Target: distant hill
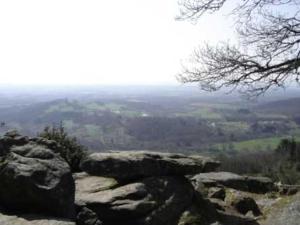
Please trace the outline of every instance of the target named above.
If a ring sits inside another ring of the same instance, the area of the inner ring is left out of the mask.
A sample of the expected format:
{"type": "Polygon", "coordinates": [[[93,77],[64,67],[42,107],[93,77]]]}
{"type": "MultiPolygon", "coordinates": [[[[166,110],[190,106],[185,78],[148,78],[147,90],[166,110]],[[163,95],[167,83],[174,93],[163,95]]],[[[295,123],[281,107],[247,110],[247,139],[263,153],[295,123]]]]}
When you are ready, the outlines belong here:
{"type": "Polygon", "coordinates": [[[289,135],[300,136],[300,94],[293,95],[289,92],[282,96],[272,95],[259,101],[246,101],[235,96],[216,93],[212,95],[200,93],[196,86],[190,89],[186,87],[156,87],[102,87],[35,89],[31,93],[29,88],[19,89],[0,90],[0,135],[11,129],[18,129],[22,134],[33,136],[42,131],[45,126],[62,123],[70,135],[76,136],[81,143],[94,150],[127,149],[127,150],[142,149],[166,151],[209,151],[218,144],[218,149],[212,149],[213,151],[231,151],[232,144],[252,140],[244,149],[255,149],[257,145],[252,143],[261,139],[285,137],[289,135]]]}
{"type": "Polygon", "coordinates": [[[289,99],[281,100],[269,102],[269,103],[260,104],[254,108],[257,110],[263,112],[270,112],[274,113],[275,112],[279,114],[291,115],[296,116],[294,115],[300,114],[300,98],[291,98],[289,99]]]}

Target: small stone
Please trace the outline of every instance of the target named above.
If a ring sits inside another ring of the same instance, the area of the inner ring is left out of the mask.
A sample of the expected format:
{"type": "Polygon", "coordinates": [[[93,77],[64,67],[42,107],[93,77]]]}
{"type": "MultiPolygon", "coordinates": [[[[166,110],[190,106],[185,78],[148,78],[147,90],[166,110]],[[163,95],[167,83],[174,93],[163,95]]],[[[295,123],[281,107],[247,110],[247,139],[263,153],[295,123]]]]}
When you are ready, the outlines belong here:
{"type": "Polygon", "coordinates": [[[76,225],[103,225],[103,224],[99,219],[97,215],[91,210],[85,207],[82,207],[82,208],[78,214],[77,213],[76,221],[76,225]]]}

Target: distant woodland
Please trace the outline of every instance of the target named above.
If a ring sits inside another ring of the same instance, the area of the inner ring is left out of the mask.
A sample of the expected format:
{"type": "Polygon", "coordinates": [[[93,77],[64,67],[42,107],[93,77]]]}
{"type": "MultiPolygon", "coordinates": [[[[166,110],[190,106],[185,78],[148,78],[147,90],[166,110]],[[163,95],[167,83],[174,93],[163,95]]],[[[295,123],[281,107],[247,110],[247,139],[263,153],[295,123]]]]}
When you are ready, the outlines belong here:
{"type": "MultiPolygon", "coordinates": [[[[95,151],[104,151],[112,149],[142,149],[183,152],[221,153],[232,154],[243,151],[266,150],[274,149],[279,143],[282,138],[293,137],[297,140],[300,135],[300,98],[293,98],[289,97],[278,99],[276,95],[270,97],[263,101],[253,102],[245,101],[238,97],[222,95],[211,97],[200,95],[198,90],[190,93],[162,88],[158,91],[150,91],[142,93],[133,91],[113,95],[106,92],[96,91],[88,94],[76,90],[76,94],[52,94],[36,99],[34,95],[8,98],[3,95],[0,99],[0,120],[2,124],[0,128],[1,134],[10,129],[18,129],[22,134],[34,135],[42,131],[47,126],[62,124],[68,133],[76,137],[82,144],[95,151]]],[[[295,96],[294,92],[291,96],[295,96]]]]}

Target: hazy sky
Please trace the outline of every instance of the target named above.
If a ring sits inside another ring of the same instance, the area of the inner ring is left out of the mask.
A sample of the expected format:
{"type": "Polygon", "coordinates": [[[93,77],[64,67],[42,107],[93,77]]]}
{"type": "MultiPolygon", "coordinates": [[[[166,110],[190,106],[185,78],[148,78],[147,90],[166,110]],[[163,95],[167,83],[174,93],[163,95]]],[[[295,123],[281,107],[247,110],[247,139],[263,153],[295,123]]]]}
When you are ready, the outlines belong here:
{"type": "Polygon", "coordinates": [[[221,12],[217,15],[203,18],[197,25],[193,25],[188,22],[179,22],[174,19],[178,12],[177,0],[117,0],[113,1],[91,0],[84,1],[72,0],[9,0],[0,2],[0,83],[53,84],[171,84],[176,82],[175,76],[180,70],[180,62],[187,58],[194,48],[205,41],[215,42],[222,39],[229,40],[231,27],[221,12]]]}

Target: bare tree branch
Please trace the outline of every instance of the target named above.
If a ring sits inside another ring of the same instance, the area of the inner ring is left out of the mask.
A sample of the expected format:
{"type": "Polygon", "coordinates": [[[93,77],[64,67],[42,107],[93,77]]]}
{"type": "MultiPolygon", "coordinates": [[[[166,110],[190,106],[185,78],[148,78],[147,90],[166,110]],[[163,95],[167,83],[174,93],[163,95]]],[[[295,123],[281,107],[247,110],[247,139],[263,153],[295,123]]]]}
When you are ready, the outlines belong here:
{"type": "MultiPolygon", "coordinates": [[[[210,91],[218,90],[224,87],[238,90],[251,96],[256,96],[264,93],[271,88],[278,87],[284,87],[288,82],[293,81],[299,82],[300,52],[300,0],[245,0],[232,9],[232,15],[238,17],[236,25],[236,29],[239,36],[240,46],[232,46],[225,44],[213,47],[208,45],[204,48],[195,50],[191,62],[183,66],[183,71],[178,77],[181,82],[197,82],[202,89],[210,91]],[[288,13],[281,9],[287,6],[295,10],[288,13]]],[[[205,13],[211,13],[221,9],[226,0],[184,0],[180,2],[181,10],[180,19],[197,20],[205,13]]]]}

